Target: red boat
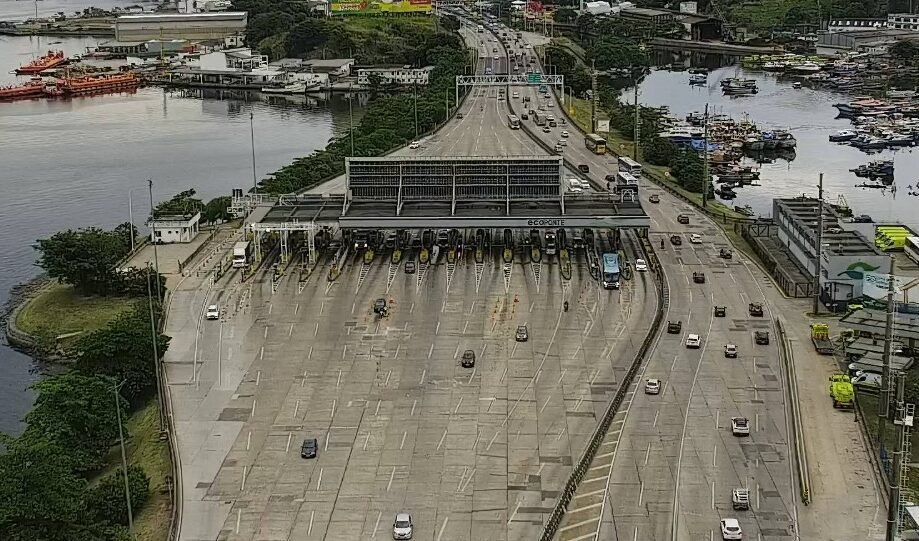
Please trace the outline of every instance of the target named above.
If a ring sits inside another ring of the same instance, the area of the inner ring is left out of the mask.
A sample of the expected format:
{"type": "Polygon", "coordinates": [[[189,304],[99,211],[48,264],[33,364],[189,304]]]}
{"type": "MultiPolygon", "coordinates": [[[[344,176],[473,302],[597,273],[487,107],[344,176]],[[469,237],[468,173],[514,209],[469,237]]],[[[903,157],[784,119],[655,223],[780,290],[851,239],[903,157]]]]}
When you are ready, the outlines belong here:
{"type": "Polygon", "coordinates": [[[26,99],[43,96],[45,92],[45,84],[42,79],[35,77],[27,83],[19,85],[0,87],[0,100],[9,100],[26,99]]]}
{"type": "Polygon", "coordinates": [[[66,58],[63,51],[49,51],[46,55],[34,60],[28,64],[19,67],[16,71],[17,74],[37,74],[41,72],[61,65],[67,62],[66,58]]]}
{"type": "Polygon", "coordinates": [[[128,72],[124,73],[99,75],[92,75],[69,78],[64,78],[60,86],[64,93],[68,95],[74,95],[130,89],[134,89],[140,85],[140,81],[133,72],[128,72]]]}

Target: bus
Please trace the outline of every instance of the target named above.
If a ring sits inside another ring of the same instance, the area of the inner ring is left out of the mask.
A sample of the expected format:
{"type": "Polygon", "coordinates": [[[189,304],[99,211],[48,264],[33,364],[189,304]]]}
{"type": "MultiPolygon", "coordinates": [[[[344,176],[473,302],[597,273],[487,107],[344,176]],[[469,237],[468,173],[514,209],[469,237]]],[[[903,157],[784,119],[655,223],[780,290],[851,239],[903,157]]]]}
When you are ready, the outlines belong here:
{"type": "Polygon", "coordinates": [[[520,129],[520,121],[517,116],[509,113],[507,117],[508,121],[508,126],[512,129],[520,129]]]}
{"type": "Polygon", "coordinates": [[[620,274],[619,255],[614,253],[604,253],[602,256],[602,284],[605,289],[620,289],[620,274]]]}
{"type": "Polygon", "coordinates": [[[596,134],[591,133],[585,136],[585,146],[595,154],[605,154],[607,150],[606,140],[596,134]]]}
{"type": "Polygon", "coordinates": [[[619,171],[626,172],[634,176],[640,176],[642,172],[642,166],[638,163],[630,158],[623,156],[618,158],[618,165],[619,171]]]}
{"type": "Polygon", "coordinates": [[[540,111],[536,111],[532,114],[534,121],[537,126],[544,126],[546,123],[546,114],[540,111]]]}
{"type": "Polygon", "coordinates": [[[905,238],[904,247],[904,251],[905,255],[915,263],[919,265],[919,237],[913,236],[905,238]]]}
{"type": "Polygon", "coordinates": [[[484,26],[482,25],[478,25],[477,28],[477,32],[480,33],[484,33],[484,26]]]}
{"type": "Polygon", "coordinates": [[[252,246],[250,242],[246,241],[241,241],[234,244],[233,250],[232,265],[233,268],[245,268],[249,266],[252,259],[252,246]]]}
{"type": "Polygon", "coordinates": [[[639,180],[634,175],[623,171],[619,171],[616,176],[617,180],[617,184],[620,186],[636,186],[639,184],[639,180]]]}

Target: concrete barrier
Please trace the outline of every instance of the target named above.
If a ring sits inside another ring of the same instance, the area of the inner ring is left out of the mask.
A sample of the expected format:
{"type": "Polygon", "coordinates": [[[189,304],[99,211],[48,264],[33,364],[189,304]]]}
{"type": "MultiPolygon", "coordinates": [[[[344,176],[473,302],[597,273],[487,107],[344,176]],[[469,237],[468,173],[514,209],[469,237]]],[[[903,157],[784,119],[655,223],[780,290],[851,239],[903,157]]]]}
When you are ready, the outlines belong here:
{"type": "Polygon", "coordinates": [[[786,382],[786,393],[789,405],[788,410],[791,417],[791,425],[794,453],[801,501],[806,506],[811,502],[811,488],[804,435],[794,363],[793,351],[780,319],[775,319],[775,325],[780,343],[779,351],[783,366],[786,382]]]}

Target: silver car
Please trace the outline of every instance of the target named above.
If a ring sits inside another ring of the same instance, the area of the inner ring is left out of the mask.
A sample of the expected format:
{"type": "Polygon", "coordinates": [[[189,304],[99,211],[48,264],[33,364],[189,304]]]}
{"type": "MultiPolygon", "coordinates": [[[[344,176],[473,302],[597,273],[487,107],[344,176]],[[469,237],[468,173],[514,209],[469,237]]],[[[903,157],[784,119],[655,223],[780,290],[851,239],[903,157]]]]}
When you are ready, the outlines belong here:
{"type": "Polygon", "coordinates": [[[397,540],[408,540],[412,539],[413,533],[413,525],[411,515],[407,513],[401,512],[396,515],[393,525],[392,539],[397,540]]]}

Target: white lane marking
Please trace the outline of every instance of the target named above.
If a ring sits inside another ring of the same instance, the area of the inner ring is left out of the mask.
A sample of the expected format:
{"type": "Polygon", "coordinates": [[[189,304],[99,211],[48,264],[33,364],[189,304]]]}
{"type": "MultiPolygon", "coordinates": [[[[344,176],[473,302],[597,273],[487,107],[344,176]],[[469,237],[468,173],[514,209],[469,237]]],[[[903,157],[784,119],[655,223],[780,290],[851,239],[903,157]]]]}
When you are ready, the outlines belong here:
{"type": "Polygon", "coordinates": [[[382,511],[379,511],[378,514],[371,538],[371,539],[375,539],[381,520],[382,515],[382,511]]]}
{"type": "Polygon", "coordinates": [[[272,314],[273,304],[269,303],[268,313],[270,316],[271,312],[272,314]]]}
{"type": "Polygon", "coordinates": [[[342,355],[342,360],[344,360],[347,353],[348,348],[348,344],[344,344],[343,346],[342,355]]]}
{"type": "Polygon", "coordinates": [[[437,450],[440,450],[444,442],[447,435],[447,429],[444,429],[444,431],[437,446],[437,450]]]}
{"type": "Polygon", "coordinates": [[[469,322],[468,320],[467,320],[464,325],[462,333],[465,334],[467,330],[469,322]]]}
{"type": "Polygon", "coordinates": [[[463,396],[461,396],[454,410],[454,415],[457,414],[457,413],[461,406],[463,402],[463,396]]]}
{"type": "Polygon", "coordinates": [[[544,403],[540,409],[538,414],[542,414],[544,410],[547,406],[551,398],[551,395],[549,395],[544,402],[544,403]]]}
{"type": "Polygon", "coordinates": [[[717,444],[713,445],[713,451],[712,466],[714,467],[716,466],[717,452],[717,444]]]}
{"type": "Polygon", "coordinates": [[[369,431],[365,436],[364,442],[363,442],[362,446],[362,450],[365,451],[366,451],[369,441],[370,435],[369,431]]]}
{"type": "Polygon", "coordinates": [[[522,502],[518,502],[516,507],[514,511],[508,521],[509,525],[515,518],[518,511],[522,504],[522,502]]]}
{"type": "Polygon", "coordinates": [[[265,326],[263,334],[263,338],[267,338],[268,328],[268,326],[265,326]]]}
{"type": "Polygon", "coordinates": [[[295,308],[295,315],[299,314],[298,313],[300,304],[298,303],[296,303],[295,308]]]}
{"type": "Polygon", "coordinates": [[[248,470],[248,466],[244,466],[242,474],[240,489],[240,493],[245,491],[245,487],[248,470]]]}
{"type": "Polygon", "coordinates": [[[638,507],[642,506],[643,499],[644,485],[644,481],[640,482],[640,489],[638,497],[638,507]]]}
{"type": "Polygon", "coordinates": [[[567,369],[563,369],[561,373],[557,383],[560,385],[567,371],[567,369]]]}
{"type": "Polygon", "coordinates": [[[431,358],[433,351],[434,347],[434,343],[432,343],[429,349],[429,351],[427,357],[429,359],[431,358]]]}
{"type": "Polygon", "coordinates": [[[330,418],[334,418],[334,416],[336,408],[337,400],[333,398],[332,405],[330,412],[330,418]]]}
{"type": "Polygon", "coordinates": [[[252,407],[251,410],[250,417],[254,417],[256,409],[256,405],[257,401],[256,399],[253,399],[252,407]]]}
{"type": "Polygon", "coordinates": [[[317,482],[317,492],[321,490],[321,485],[323,474],[323,468],[320,468],[320,470],[317,482]]]}
{"type": "Polygon", "coordinates": [[[387,492],[389,492],[393,483],[394,478],[396,470],[396,469],[395,465],[392,469],[390,477],[387,486],[387,492]]]}
{"type": "Polygon", "coordinates": [[[389,384],[392,373],[392,369],[391,369],[387,371],[387,375],[385,380],[384,382],[384,386],[388,386],[389,384]]]}
{"type": "Polygon", "coordinates": [[[259,359],[260,361],[263,360],[264,354],[264,346],[261,346],[260,348],[259,359]]]}
{"type": "Polygon", "coordinates": [[[378,416],[381,405],[381,399],[378,399],[378,402],[376,407],[375,410],[374,416],[378,416]]]}
{"type": "Polygon", "coordinates": [[[441,541],[443,535],[446,529],[449,518],[450,517],[445,517],[438,534],[436,541],[441,541]]]}
{"type": "Polygon", "coordinates": [[[260,380],[261,370],[258,370],[257,373],[255,384],[257,386],[259,386],[260,382],[260,380]]]}
{"type": "Polygon", "coordinates": [[[417,399],[416,398],[413,402],[410,414],[410,416],[414,416],[414,414],[416,407],[417,403],[417,399]]]}
{"type": "Polygon", "coordinates": [[[318,335],[319,326],[319,322],[318,321],[315,325],[314,333],[314,337],[318,335]]]}
{"type": "Polygon", "coordinates": [[[660,411],[659,410],[655,412],[655,414],[652,426],[656,428],[656,426],[658,419],[660,411]]]}
{"type": "Polygon", "coordinates": [[[711,509],[715,509],[715,481],[712,481],[711,488],[711,509]]]}
{"type": "Polygon", "coordinates": [[[285,453],[289,452],[290,447],[292,439],[292,432],[289,432],[285,450],[285,453]]]}
{"type": "Polygon", "coordinates": [[[647,447],[646,454],[644,459],[644,463],[643,465],[647,466],[649,460],[651,449],[651,443],[649,442],[647,447]]]}
{"type": "Polygon", "coordinates": [[[249,431],[247,435],[247,439],[246,448],[247,451],[250,450],[251,444],[251,431],[249,431]]]}
{"type": "Polygon", "coordinates": [[[288,337],[292,336],[292,332],[294,327],[294,324],[291,324],[289,328],[288,337]]]}
{"type": "Polygon", "coordinates": [[[294,417],[297,417],[298,415],[300,405],[300,401],[301,400],[297,399],[295,404],[295,408],[294,417]]]}
{"type": "Polygon", "coordinates": [[[240,524],[241,520],[241,509],[237,509],[237,516],[235,528],[235,533],[239,533],[240,524]]]}
{"type": "Polygon", "coordinates": [[[407,435],[407,431],[404,431],[403,434],[400,444],[399,450],[403,450],[405,442],[407,435]]]}
{"type": "Polygon", "coordinates": [[[341,380],[342,376],[342,369],[339,369],[338,374],[338,376],[336,386],[337,388],[340,387],[341,380]]]}
{"type": "Polygon", "coordinates": [[[499,434],[499,432],[496,432],[486,447],[486,451],[489,451],[492,445],[497,438],[499,434]]]}
{"type": "Polygon", "coordinates": [[[423,385],[424,384],[424,380],[426,373],[426,369],[423,369],[419,383],[419,385],[423,385]]]}
{"type": "Polygon", "coordinates": [[[469,377],[468,382],[467,380],[467,385],[471,385],[475,376],[476,372],[477,369],[475,367],[469,377]]]}

